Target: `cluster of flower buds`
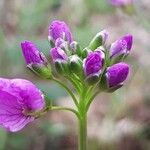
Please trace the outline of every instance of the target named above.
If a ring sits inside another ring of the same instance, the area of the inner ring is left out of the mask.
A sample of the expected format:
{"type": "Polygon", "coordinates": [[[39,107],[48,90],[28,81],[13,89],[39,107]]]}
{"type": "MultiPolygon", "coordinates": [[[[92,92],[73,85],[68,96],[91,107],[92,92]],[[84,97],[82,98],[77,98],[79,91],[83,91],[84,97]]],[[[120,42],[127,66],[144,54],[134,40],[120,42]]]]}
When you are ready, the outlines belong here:
{"type": "MultiPolygon", "coordinates": [[[[112,92],[121,87],[126,79],[129,73],[129,68],[128,64],[124,63],[123,61],[130,52],[132,45],[132,36],[128,34],[119,39],[113,43],[109,46],[106,45],[109,34],[106,30],[101,31],[94,37],[86,48],[81,49],[79,45],[73,38],[71,31],[65,23],[61,21],[53,21],[49,27],[49,33],[48,38],[51,45],[50,52],[50,56],[52,60],[52,64],[49,63],[43,53],[39,51],[35,44],[30,41],[25,41],[21,43],[22,52],[26,62],[27,66],[34,72],[40,76],[47,79],[53,79],[59,82],[58,80],[54,79],[54,75],[56,73],[65,77],[69,80],[77,83],[75,84],[79,86],[83,85],[90,88],[93,84],[100,91],[112,92]],[[53,72],[52,65],[55,69],[55,73],[53,72]]],[[[0,126],[1,126],[13,132],[18,131],[24,127],[27,123],[31,122],[43,112],[47,107],[43,94],[37,89],[35,85],[29,81],[22,79],[8,79],[0,78],[0,126]]]]}
{"type": "MultiPolygon", "coordinates": [[[[89,85],[98,84],[101,90],[109,91],[113,91],[117,89],[122,86],[128,75],[129,71],[129,66],[122,62],[130,52],[132,45],[132,36],[128,34],[117,40],[109,46],[106,45],[109,34],[106,30],[104,30],[96,34],[96,35],[91,41],[87,47],[83,49],[81,49],[78,43],[74,40],[71,32],[68,26],[64,22],[60,21],[53,21],[49,27],[49,32],[48,39],[51,46],[50,52],[50,56],[54,65],[54,67],[57,73],[65,77],[72,77],[72,75],[76,75],[79,79],[83,81],[89,85]]],[[[21,44],[24,56],[28,67],[32,69],[35,72],[46,78],[50,78],[52,75],[50,66],[53,66],[48,63],[44,55],[40,52],[32,42],[26,41],[21,44]]]]}

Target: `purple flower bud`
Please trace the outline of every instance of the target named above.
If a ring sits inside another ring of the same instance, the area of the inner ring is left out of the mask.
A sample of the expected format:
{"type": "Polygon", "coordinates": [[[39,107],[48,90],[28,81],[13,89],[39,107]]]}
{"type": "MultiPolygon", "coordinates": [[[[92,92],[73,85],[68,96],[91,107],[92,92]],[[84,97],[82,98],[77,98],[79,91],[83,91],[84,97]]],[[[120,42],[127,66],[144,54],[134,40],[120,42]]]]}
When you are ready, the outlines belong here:
{"type": "Polygon", "coordinates": [[[87,57],[85,58],[83,66],[85,75],[85,76],[89,77],[87,76],[92,76],[96,74],[98,76],[100,75],[102,67],[103,67],[104,58],[104,54],[101,50],[100,52],[98,49],[96,51],[89,53],[87,57]]]}
{"type": "Polygon", "coordinates": [[[61,46],[65,47],[65,41],[61,38],[57,38],[55,42],[55,47],[63,47],[61,46]]]}
{"type": "Polygon", "coordinates": [[[110,3],[115,6],[124,6],[129,5],[133,3],[133,0],[110,0],[110,3]]]}
{"type": "Polygon", "coordinates": [[[43,94],[36,88],[36,86],[29,81],[21,79],[14,79],[10,80],[8,79],[0,78],[0,126],[5,128],[12,132],[15,132],[20,130],[35,119],[35,117],[28,114],[31,113],[36,112],[41,110],[45,107],[45,103],[43,94]]]}
{"type": "Polygon", "coordinates": [[[107,81],[109,88],[116,87],[122,85],[123,83],[126,79],[129,73],[129,66],[127,64],[123,63],[119,63],[115,64],[107,68],[106,75],[107,81]]]}
{"type": "Polygon", "coordinates": [[[67,43],[71,43],[73,41],[72,34],[70,30],[66,24],[65,22],[57,20],[56,20],[52,22],[49,27],[49,37],[51,37],[51,39],[55,42],[57,38],[61,38],[67,41],[69,42],[67,43]]]}
{"type": "Polygon", "coordinates": [[[72,50],[72,54],[76,54],[80,57],[82,57],[82,53],[83,51],[78,43],[79,42],[73,41],[70,45],[70,49],[72,50]]]}
{"type": "Polygon", "coordinates": [[[68,45],[67,42],[60,38],[58,38],[55,42],[55,47],[59,47],[65,51],[69,50],[68,49],[68,45]]]}
{"type": "Polygon", "coordinates": [[[30,41],[25,41],[21,43],[21,46],[24,57],[27,64],[27,68],[28,67],[37,74],[44,78],[50,78],[51,74],[51,70],[50,66],[49,66],[45,56],[44,55],[44,54],[39,51],[35,44],[30,41]]]}
{"type": "Polygon", "coordinates": [[[65,50],[63,50],[59,47],[54,47],[56,48],[52,48],[50,52],[50,54],[53,60],[53,62],[57,61],[61,61],[66,62],[68,60],[68,56],[67,55],[64,51],[65,50]]]}
{"type": "Polygon", "coordinates": [[[79,44],[75,41],[74,41],[70,44],[70,48],[74,51],[72,52],[76,52],[78,45],[79,44]]]}
{"type": "Polygon", "coordinates": [[[133,38],[132,35],[128,35],[130,34],[126,35],[121,38],[113,43],[112,44],[110,50],[110,57],[112,58],[117,57],[121,55],[128,55],[132,47],[133,38]]]}
{"type": "Polygon", "coordinates": [[[33,42],[29,41],[25,41],[21,43],[21,46],[24,57],[27,64],[27,65],[34,64],[43,64],[45,63],[45,59],[44,55],[40,52],[39,51],[35,44],[33,42]]]}

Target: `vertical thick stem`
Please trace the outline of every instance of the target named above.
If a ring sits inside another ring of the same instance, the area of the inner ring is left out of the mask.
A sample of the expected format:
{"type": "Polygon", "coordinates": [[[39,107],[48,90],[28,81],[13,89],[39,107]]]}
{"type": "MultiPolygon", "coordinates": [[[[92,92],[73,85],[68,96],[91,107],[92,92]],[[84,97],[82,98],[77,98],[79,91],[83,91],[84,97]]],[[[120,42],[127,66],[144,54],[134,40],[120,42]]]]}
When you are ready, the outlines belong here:
{"type": "Polygon", "coordinates": [[[81,96],[80,97],[78,110],[79,112],[79,145],[78,150],[87,150],[87,118],[86,103],[86,91],[87,89],[85,85],[83,84],[81,96]]]}
{"type": "Polygon", "coordinates": [[[77,149],[82,150],[86,150],[87,146],[87,114],[86,113],[82,115],[82,116],[79,120],[79,148],[77,149]]]}

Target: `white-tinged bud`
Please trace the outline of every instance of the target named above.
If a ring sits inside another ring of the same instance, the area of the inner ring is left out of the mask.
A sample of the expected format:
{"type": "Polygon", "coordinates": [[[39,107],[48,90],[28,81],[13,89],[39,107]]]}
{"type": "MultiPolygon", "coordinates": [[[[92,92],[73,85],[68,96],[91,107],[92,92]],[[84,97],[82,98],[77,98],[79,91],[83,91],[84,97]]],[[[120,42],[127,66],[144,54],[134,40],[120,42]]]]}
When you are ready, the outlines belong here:
{"type": "Polygon", "coordinates": [[[100,46],[104,45],[106,41],[108,38],[108,32],[105,30],[102,31],[96,34],[97,35],[93,38],[88,47],[90,49],[93,51],[100,46]]]}
{"type": "Polygon", "coordinates": [[[70,57],[69,60],[69,67],[71,71],[72,72],[78,74],[80,74],[82,71],[82,60],[76,55],[74,55],[70,57]]]}

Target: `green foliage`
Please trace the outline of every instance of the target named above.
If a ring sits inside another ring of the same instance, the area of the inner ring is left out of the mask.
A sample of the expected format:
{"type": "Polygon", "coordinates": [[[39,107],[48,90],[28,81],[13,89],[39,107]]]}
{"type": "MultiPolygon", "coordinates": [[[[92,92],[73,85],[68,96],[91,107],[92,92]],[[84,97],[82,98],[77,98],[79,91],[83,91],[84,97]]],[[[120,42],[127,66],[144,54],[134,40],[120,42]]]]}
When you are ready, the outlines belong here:
{"type": "Polygon", "coordinates": [[[113,10],[111,5],[109,4],[107,0],[85,0],[87,6],[89,10],[96,12],[107,13],[113,12],[111,11],[113,10]]]}

